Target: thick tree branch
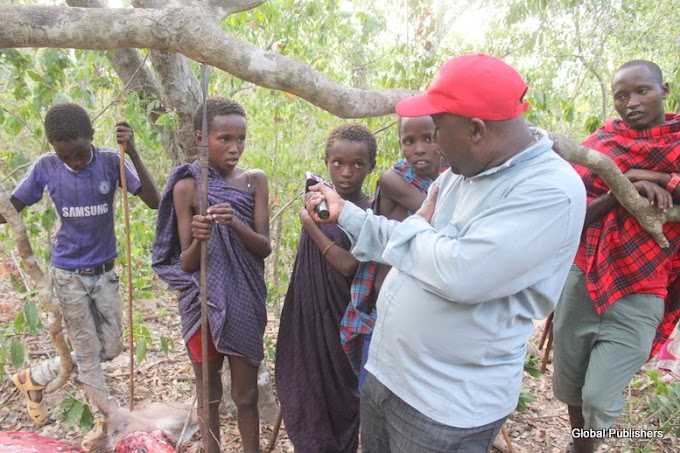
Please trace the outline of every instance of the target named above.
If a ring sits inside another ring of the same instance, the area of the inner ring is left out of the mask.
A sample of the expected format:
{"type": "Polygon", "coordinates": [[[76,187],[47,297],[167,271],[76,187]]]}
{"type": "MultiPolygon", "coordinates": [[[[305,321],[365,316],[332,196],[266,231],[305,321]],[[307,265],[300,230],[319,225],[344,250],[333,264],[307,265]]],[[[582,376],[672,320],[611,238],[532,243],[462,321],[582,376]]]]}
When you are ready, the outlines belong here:
{"type": "Polygon", "coordinates": [[[669,244],[663,233],[663,223],[671,221],[680,221],[680,207],[674,206],[663,213],[657,207],[650,204],[647,199],[640,196],[634,186],[623,174],[616,165],[608,156],[586,147],[580,145],[566,137],[551,133],[550,137],[554,142],[554,149],[561,156],[570,162],[589,168],[602,178],[622,206],[636,218],[640,224],[654,239],[660,247],[668,248],[669,244]]]}
{"type": "Polygon", "coordinates": [[[50,279],[41,269],[33,253],[23,220],[10,201],[10,195],[0,182],[0,214],[6,219],[14,234],[17,249],[28,273],[38,289],[41,300],[48,313],[48,328],[54,345],[61,360],[61,367],[58,377],[46,385],[45,392],[50,393],[61,388],[67,381],[73,367],[71,355],[62,331],[62,318],[59,304],[52,291],[50,279]]]}
{"type": "MultiPolygon", "coordinates": [[[[0,6],[0,48],[21,47],[46,47],[106,50],[121,48],[148,48],[180,53],[191,59],[203,62],[263,87],[292,93],[329,112],[343,118],[363,118],[393,113],[394,104],[399,100],[410,95],[413,91],[400,89],[373,91],[353,89],[338,84],[304,64],[276,53],[266,52],[225,33],[221,28],[215,10],[207,6],[176,7],[172,5],[156,9],[97,9],[32,6],[0,6]]],[[[197,0],[193,4],[200,5],[197,0]]]]}

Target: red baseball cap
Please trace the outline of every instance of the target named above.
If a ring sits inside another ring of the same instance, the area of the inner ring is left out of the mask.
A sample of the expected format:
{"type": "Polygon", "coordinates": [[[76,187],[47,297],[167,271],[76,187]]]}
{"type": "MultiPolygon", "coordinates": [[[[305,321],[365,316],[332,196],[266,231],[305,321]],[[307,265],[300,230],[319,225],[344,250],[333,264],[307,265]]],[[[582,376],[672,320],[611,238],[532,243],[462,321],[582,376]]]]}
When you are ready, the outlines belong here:
{"type": "Polygon", "coordinates": [[[516,70],[498,58],[482,53],[455,57],[444,64],[437,73],[428,89],[425,93],[399,101],[395,108],[397,114],[404,117],[432,115],[439,113],[450,113],[469,118],[478,118],[491,121],[506,120],[517,117],[527,110],[530,105],[522,99],[528,87],[516,70]]]}

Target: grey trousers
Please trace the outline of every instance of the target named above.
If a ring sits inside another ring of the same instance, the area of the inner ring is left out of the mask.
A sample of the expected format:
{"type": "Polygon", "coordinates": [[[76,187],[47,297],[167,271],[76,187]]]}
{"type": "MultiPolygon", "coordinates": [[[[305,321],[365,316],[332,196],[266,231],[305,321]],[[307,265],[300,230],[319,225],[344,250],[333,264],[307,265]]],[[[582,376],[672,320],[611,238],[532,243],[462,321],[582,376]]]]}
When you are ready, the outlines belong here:
{"type": "Polygon", "coordinates": [[[367,373],[360,404],[361,432],[362,453],[436,453],[483,453],[488,452],[507,417],[480,427],[470,428],[458,428],[445,425],[433,420],[407,404],[392,392],[371,374],[367,373]]]}
{"type": "Polygon", "coordinates": [[[618,300],[600,314],[597,313],[586,287],[585,274],[580,270],[572,268],[554,315],[554,366],[553,389],[556,398],[570,406],[581,407],[585,422],[585,429],[601,430],[610,428],[620,415],[625,405],[623,392],[635,374],[648,359],[655,334],[664,314],[664,302],[661,298],[648,294],[632,294],[618,300]]]}

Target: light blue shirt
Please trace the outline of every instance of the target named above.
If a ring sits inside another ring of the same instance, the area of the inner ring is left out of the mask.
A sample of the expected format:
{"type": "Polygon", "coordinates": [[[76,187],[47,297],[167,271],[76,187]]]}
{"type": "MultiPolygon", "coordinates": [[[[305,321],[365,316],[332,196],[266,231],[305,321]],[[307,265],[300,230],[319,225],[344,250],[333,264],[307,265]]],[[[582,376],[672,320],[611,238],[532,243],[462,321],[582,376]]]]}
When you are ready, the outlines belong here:
{"type": "Polygon", "coordinates": [[[469,178],[446,171],[435,182],[440,190],[431,224],[417,214],[400,223],[364,211],[350,203],[346,203],[338,222],[355,241],[351,252],[361,261],[373,260],[389,264],[393,267],[384,281],[377,303],[378,316],[371,343],[367,370],[399,397],[425,415],[443,424],[461,428],[478,427],[505,417],[515,409],[521,388],[526,343],[533,330],[532,320],[545,318],[555,307],[577,249],[585,214],[586,198],[583,183],[571,166],[552,151],[552,142],[543,130],[535,130],[541,137],[534,145],[499,166],[469,178]]]}

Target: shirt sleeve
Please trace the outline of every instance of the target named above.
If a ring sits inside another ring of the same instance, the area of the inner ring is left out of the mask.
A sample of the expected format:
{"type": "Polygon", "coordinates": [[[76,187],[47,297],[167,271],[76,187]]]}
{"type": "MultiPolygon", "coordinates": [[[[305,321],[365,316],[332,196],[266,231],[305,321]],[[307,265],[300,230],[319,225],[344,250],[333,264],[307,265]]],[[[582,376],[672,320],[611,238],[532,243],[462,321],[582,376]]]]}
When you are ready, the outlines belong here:
{"type": "Polygon", "coordinates": [[[338,224],[346,231],[352,241],[353,245],[351,252],[358,260],[364,262],[369,261],[384,262],[382,258],[382,254],[393,231],[400,225],[400,221],[389,220],[385,217],[374,214],[371,208],[365,211],[350,202],[346,202],[338,220],[338,224]]]}
{"type": "Polygon", "coordinates": [[[568,234],[579,229],[575,207],[568,196],[558,188],[530,183],[518,185],[501,203],[487,209],[459,229],[456,225],[450,222],[438,232],[422,216],[414,215],[390,230],[380,222],[376,228],[367,220],[364,225],[371,225],[375,232],[372,238],[383,247],[382,260],[421,282],[431,291],[448,300],[463,303],[481,303],[513,295],[552,275],[565,259],[574,259],[564,254],[573,254],[574,248],[569,246],[568,234]]]}
{"type": "Polygon", "coordinates": [[[32,205],[41,200],[46,183],[45,172],[43,158],[41,155],[31,166],[25,175],[11,194],[26,206],[32,205]]]}

